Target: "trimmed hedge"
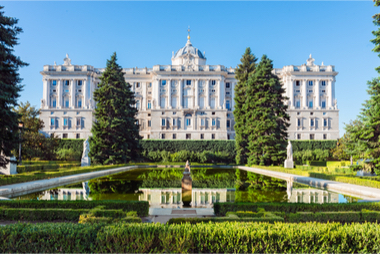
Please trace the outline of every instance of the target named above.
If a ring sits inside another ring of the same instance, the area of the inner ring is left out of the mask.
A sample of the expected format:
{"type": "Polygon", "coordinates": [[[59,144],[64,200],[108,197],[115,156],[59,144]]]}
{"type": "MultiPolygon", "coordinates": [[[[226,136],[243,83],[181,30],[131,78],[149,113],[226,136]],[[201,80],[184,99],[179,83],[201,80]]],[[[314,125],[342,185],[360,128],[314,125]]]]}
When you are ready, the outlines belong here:
{"type": "Polygon", "coordinates": [[[323,223],[330,222],[350,223],[357,222],[380,222],[380,212],[370,211],[361,212],[351,211],[342,211],[340,212],[318,212],[314,213],[310,212],[304,212],[290,213],[285,215],[285,221],[294,223],[315,221],[316,222],[325,222],[323,223]]]}
{"type": "Polygon", "coordinates": [[[334,203],[324,204],[310,204],[288,203],[214,203],[214,211],[215,215],[220,216],[225,216],[227,212],[248,211],[257,212],[260,207],[266,210],[264,211],[277,212],[291,213],[302,212],[330,212],[353,211],[361,211],[364,209],[375,211],[380,211],[380,202],[369,202],[365,203],[350,203],[338,204],[334,203]]]}
{"type": "Polygon", "coordinates": [[[191,224],[206,223],[212,222],[212,223],[233,222],[266,222],[270,223],[279,222],[284,222],[284,218],[277,216],[271,216],[269,217],[246,217],[242,218],[236,217],[238,218],[232,217],[220,217],[198,218],[173,218],[168,221],[168,225],[175,224],[182,224],[187,223],[191,224]]]}
{"type": "Polygon", "coordinates": [[[342,225],[338,223],[329,223],[325,224],[313,223],[288,224],[284,223],[251,223],[226,222],[224,223],[206,223],[174,225],[150,224],[152,223],[126,224],[120,223],[111,225],[99,224],[48,223],[40,224],[14,224],[0,227],[0,252],[14,253],[18,252],[55,253],[59,252],[72,253],[145,253],[149,252],[162,253],[283,253],[355,253],[363,252],[370,253],[378,253],[380,249],[380,228],[378,224],[369,223],[359,224],[355,223],[342,225]]]}
{"type": "Polygon", "coordinates": [[[337,143],[337,140],[291,140],[293,152],[297,151],[312,150],[320,149],[323,150],[331,150],[331,149],[336,147],[337,143]]]}
{"type": "Polygon", "coordinates": [[[72,149],[75,151],[83,151],[83,143],[85,139],[58,139],[58,143],[57,150],[64,149],[72,149]]]}
{"type": "Polygon", "coordinates": [[[57,164],[59,163],[49,164],[40,164],[22,165],[18,165],[17,168],[17,173],[21,173],[39,171],[50,171],[61,168],[68,167],[77,167],[81,166],[81,163],[79,162],[75,162],[73,163],[63,163],[57,164]]]}
{"type": "MultiPolygon", "coordinates": [[[[94,201],[87,201],[83,200],[71,201],[56,201],[18,200],[0,200],[0,206],[5,206],[11,208],[23,208],[46,209],[58,209],[56,208],[65,209],[91,209],[95,208],[99,206],[103,206],[107,209],[120,209],[124,211],[136,211],[139,216],[147,216],[149,213],[149,202],[145,201],[122,201],[116,200],[94,201]]],[[[99,210],[102,212],[107,210],[99,210]]]]}
{"type": "Polygon", "coordinates": [[[143,151],[151,152],[152,151],[162,150],[170,152],[178,152],[183,150],[192,151],[209,151],[214,152],[221,151],[225,151],[231,154],[235,154],[235,140],[141,140],[140,143],[143,151]]]}

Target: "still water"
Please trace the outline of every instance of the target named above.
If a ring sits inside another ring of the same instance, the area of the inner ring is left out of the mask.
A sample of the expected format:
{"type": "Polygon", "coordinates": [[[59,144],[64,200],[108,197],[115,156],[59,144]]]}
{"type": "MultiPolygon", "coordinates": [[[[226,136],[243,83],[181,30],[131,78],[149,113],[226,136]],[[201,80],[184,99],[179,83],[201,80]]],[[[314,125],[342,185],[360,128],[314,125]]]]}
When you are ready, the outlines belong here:
{"type": "Polygon", "coordinates": [[[256,174],[239,169],[195,168],[191,170],[192,184],[192,191],[182,192],[181,183],[183,169],[174,168],[154,169],[139,169],[130,171],[114,175],[99,178],[84,182],[21,196],[13,199],[36,200],[141,200],[149,201],[151,207],[212,207],[214,202],[274,202],[319,203],[334,203],[357,202],[358,199],[340,194],[318,189],[295,183],[289,183],[285,181],[256,174]]]}

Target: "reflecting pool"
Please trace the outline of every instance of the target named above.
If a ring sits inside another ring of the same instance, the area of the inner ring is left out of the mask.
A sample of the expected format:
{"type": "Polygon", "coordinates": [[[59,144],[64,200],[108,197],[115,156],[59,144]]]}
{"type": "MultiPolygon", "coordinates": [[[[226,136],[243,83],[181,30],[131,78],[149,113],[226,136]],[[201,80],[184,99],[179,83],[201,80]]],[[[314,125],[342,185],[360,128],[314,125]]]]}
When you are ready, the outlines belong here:
{"type": "Polygon", "coordinates": [[[228,168],[191,168],[192,190],[186,193],[182,193],[181,182],[183,175],[183,169],[173,168],[164,168],[146,169],[140,168],[134,170],[114,175],[99,178],[88,181],[21,196],[13,199],[58,200],[141,200],[149,201],[151,207],[175,208],[182,207],[212,207],[215,202],[280,202],[303,203],[330,203],[357,202],[359,199],[336,193],[318,189],[257,174],[238,169],[228,168]]]}

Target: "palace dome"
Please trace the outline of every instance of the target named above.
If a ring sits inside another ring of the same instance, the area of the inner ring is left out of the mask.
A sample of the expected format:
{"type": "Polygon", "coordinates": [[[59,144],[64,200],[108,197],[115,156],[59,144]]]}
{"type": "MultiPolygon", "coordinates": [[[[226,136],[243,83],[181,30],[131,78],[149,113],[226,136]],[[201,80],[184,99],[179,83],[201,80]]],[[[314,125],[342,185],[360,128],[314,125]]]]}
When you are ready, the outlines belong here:
{"type": "Polygon", "coordinates": [[[189,38],[185,46],[178,50],[175,55],[174,58],[180,57],[188,53],[190,53],[197,56],[202,59],[206,59],[199,49],[193,47],[190,41],[190,39],[189,38]]]}

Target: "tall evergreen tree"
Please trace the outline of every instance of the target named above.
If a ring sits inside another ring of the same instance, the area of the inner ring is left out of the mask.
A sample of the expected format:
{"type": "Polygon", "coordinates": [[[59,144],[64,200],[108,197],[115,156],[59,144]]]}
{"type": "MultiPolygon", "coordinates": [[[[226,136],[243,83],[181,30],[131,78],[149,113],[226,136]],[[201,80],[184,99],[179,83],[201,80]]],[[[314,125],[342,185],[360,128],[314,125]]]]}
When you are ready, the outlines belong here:
{"type": "Polygon", "coordinates": [[[251,53],[251,49],[248,47],[242,57],[241,62],[236,69],[235,73],[235,77],[238,81],[235,87],[234,94],[235,92],[235,98],[234,96],[235,104],[234,115],[235,123],[234,127],[235,131],[236,151],[236,164],[247,164],[247,146],[248,142],[247,136],[245,133],[245,124],[246,126],[245,112],[243,109],[244,104],[246,100],[246,83],[248,79],[249,74],[254,72],[256,64],[257,58],[251,53]]]}
{"type": "Polygon", "coordinates": [[[279,78],[272,73],[273,67],[272,62],[265,54],[256,68],[255,72],[250,75],[247,83],[246,96],[246,100],[243,108],[246,113],[246,133],[248,136],[248,165],[256,164],[265,165],[281,165],[286,157],[287,135],[287,129],[289,126],[289,116],[286,111],[288,107],[283,103],[287,98],[283,95],[285,91],[280,82],[279,78]]]}
{"type": "MultiPolygon", "coordinates": [[[[363,107],[357,121],[361,125],[353,126],[347,125],[346,130],[353,141],[355,142],[357,155],[361,154],[364,159],[370,159],[371,161],[369,164],[372,169],[379,170],[380,168],[380,76],[367,82],[368,87],[367,91],[370,97],[363,105],[363,107]]],[[[373,51],[379,53],[380,58],[380,27],[378,30],[372,32],[375,37],[371,42],[375,44],[373,51]]],[[[373,16],[374,21],[373,22],[376,26],[380,26],[380,13],[373,16]]],[[[374,5],[378,7],[380,5],[380,1],[376,0],[374,5]]],[[[375,69],[380,75],[380,66],[375,69]]]]}
{"type": "Polygon", "coordinates": [[[17,35],[22,32],[21,28],[16,26],[19,21],[15,18],[3,16],[5,12],[1,11],[4,7],[0,6],[0,167],[4,167],[9,162],[5,156],[11,156],[11,150],[18,146],[19,138],[18,126],[19,116],[17,113],[12,111],[13,107],[17,106],[17,99],[22,88],[20,84],[22,80],[19,76],[18,71],[19,67],[28,66],[21,59],[13,54],[14,46],[18,44],[18,40],[17,35]]]}
{"type": "Polygon", "coordinates": [[[96,121],[91,129],[93,136],[91,140],[90,156],[94,162],[106,164],[126,163],[132,159],[136,159],[140,151],[139,142],[139,128],[136,117],[138,110],[133,106],[136,104],[134,94],[131,90],[131,85],[125,81],[121,67],[117,63],[116,53],[115,52],[107,62],[107,66],[103,74],[100,78],[101,82],[98,87],[94,92],[94,99],[97,103],[95,111],[95,115],[96,121]]]}

